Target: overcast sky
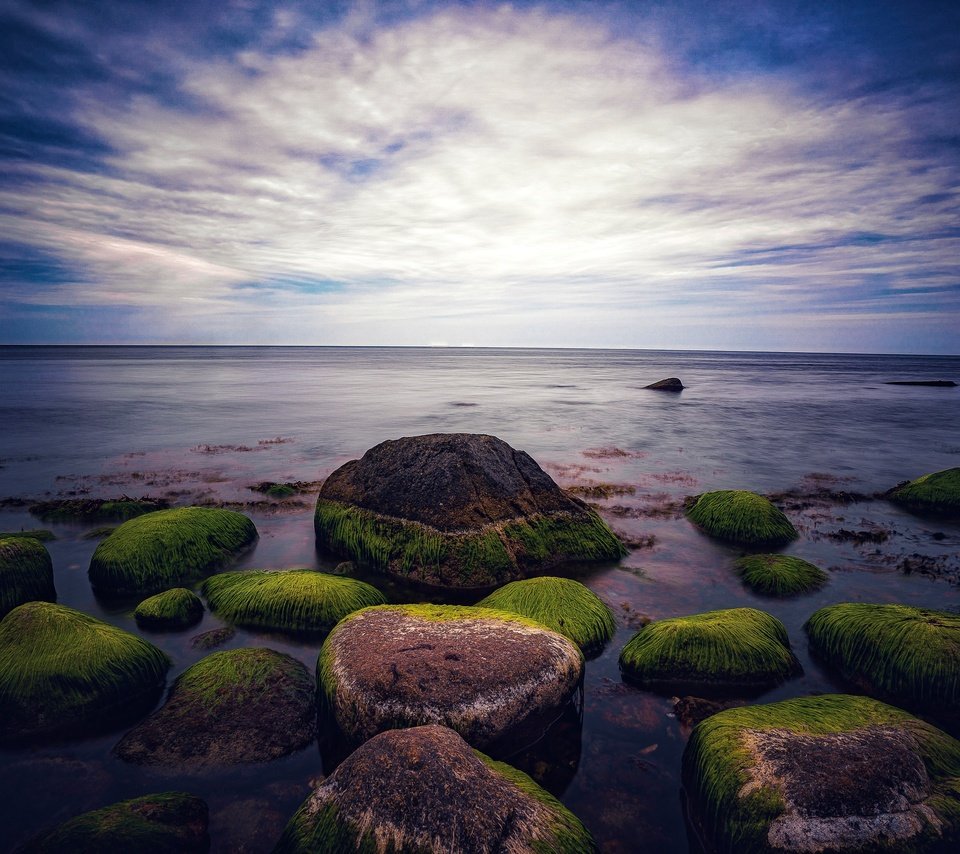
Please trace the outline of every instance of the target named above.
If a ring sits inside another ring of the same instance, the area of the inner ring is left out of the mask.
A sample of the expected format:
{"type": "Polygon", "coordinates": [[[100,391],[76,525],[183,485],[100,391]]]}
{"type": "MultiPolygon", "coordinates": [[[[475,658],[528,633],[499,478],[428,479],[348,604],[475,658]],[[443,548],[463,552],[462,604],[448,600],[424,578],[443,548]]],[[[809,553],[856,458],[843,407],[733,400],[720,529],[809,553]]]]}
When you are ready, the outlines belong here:
{"type": "Polygon", "coordinates": [[[69,2],[0,1],[0,343],[446,344],[944,353],[960,353],[960,2],[713,2],[705,0],[618,3],[264,2],[260,0],[69,2]]]}

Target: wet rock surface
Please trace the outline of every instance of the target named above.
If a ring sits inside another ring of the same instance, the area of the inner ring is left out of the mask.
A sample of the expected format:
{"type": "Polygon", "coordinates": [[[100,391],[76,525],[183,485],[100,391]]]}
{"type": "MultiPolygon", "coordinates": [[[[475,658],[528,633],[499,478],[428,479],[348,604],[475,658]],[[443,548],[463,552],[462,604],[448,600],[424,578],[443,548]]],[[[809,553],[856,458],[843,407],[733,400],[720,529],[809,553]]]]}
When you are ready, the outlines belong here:
{"type": "Polygon", "coordinates": [[[685,388],[680,379],[675,377],[670,377],[642,387],[646,389],[674,392],[680,392],[685,388]]]}

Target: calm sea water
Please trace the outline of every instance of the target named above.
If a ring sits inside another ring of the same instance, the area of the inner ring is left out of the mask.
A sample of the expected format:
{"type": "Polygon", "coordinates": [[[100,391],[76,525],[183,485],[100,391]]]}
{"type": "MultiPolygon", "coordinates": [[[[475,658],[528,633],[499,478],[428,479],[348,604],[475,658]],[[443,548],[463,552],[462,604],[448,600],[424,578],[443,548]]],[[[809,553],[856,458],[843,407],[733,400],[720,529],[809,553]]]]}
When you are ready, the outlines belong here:
{"type": "MultiPolygon", "coordinates": [[[[179,503],[262,500],[249,486],[263,480],[314,482],[383,439],[434,432],[488,432],[531,454],[565,487],[609,486],[598,506],[612,526],[636,545],[619,565],[568,568],[613,606],[621,626],[604,653],[587,664],[582,718],[562,719],[538,744],[508,758],[546,785],[580,816],[606,852],[697,850],[684,817],[679,765],[688,733],[674,718],[672,699],[623,684],[616,657],[640,621],[749,603],[783,619],[805,673],[753,702],[848,688],[809,658],[802,623],[816,608],[837,601],[892,601],[957,609],[960,593],[947,579],[901,572],[903,559],[917,555],[950,572],[960,552],[960,525],[920,519],[877,499],[849,505],[798,501],[792,516],[802,535],[788,550],[828,569],[831,582],[820,592],[790,601],[761,599],[743,589],[729,567],[737,551],[704,538],[674,511],[684,496],[722,487],[807,494],[821,488],[873,494],[918,474],[960,465],[960,389],[884,385],[889,380],[960,379],[960,358],[643,351],[362,348],[0,348],[0,498],[156,496],[179,503]],[[679,376],[687,387],[680,395],[647,391],[642,386],[668,376],[679,376]],[[880,533],[881,542],[846,542],[840,530],[880,533]]],[[[314,748],[268,765],[186,778],[125,766],[110,753],[120,732],[98,738],[0,751],[0,851],[78,812],[146,792],[182,788],[208,799],[215,851],[267,851],[314,781],[337,760],[314,748]]],[[[41,523],[8,500],[0,510],[0,530],[48,526],[58,537],[47,545],[54,561],[59,601],[136,632],[131,608],[99,603],[90,592],[85,572],[96,541],[83,538],[91,526],[41,523]]],[[[248,507],[262,537],[242,567],[331,566],[314,548],[311,507],[315,488],[298,508],[248,507]]],[[[175,659],[171,680],[204,654],[189,645],[190,636],[223,624],[208,613],[201,625],[184,633],[148,635],[175,659]]],[[[227,647],[266,645],[291,653],[313,669],[319,643],[239,631],[227,647]]],[[[433,595],[378,582],[396,602],[433,595]]]]}

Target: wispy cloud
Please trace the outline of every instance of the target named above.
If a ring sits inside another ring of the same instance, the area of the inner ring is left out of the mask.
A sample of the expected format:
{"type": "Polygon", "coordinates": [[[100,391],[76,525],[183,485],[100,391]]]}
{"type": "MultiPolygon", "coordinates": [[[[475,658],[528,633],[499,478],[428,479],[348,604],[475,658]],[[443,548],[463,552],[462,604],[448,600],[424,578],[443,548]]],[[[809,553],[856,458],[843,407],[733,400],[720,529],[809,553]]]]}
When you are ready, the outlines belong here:
{"type": "MultiPolygon", "coordinates": [[[[439,7],[385,21],[369,3],[335,21],[309,25],[296,11],[271,13],[259,39],[231,51],[177,51],[168,43],[148,45],[177,75],[155,91],[141,80],[106,98],[103,80],[75,85],[59,120],[75,129],[96,169],[56,156],[12,159],[0,201],[6,238],[54,257],[75,276],[9,276],[0,293],[8,305],[135,307],[152,319],[148,334],[180,341],[202,329],[217,340],[287,343],[416,343],[438,338],[484,343],[649,346],[751,346],[775,336],[786,348],[805,345],[808,325],[820,323],[841,349],[850,329],[872,317],[897,317],[926,345],[946,314],[960,320],[957,144],[944,106],[958,99],[939,78],[907,79],[878,91],[819,86],[808,68],[792,78],[774,64],[745,71],[728,57],[719,74],[689,44],[684,55],[671,49],[664,20],[635,18],[619,33],[613,15],[596,18],[547,6],[530,9],[439,7]]],[[[826,23],[818,21],[777,42],[779,52],[820,43],[826,23]]],[[[70,40],[48,20],[49,37],[70,40]]]]}

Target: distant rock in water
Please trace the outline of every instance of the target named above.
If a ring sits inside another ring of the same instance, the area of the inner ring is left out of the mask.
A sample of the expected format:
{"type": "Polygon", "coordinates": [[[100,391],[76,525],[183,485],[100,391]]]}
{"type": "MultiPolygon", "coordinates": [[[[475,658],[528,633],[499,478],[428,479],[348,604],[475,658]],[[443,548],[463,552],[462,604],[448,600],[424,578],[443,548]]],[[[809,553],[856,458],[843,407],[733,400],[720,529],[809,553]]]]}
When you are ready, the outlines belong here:
{"type": "Polygon", "coordinates": [[[656,382],[643,387],[647,389],[677,392],[682,391],[685,387],[679,378],[671,377],[656,382]]]}
{"type": "Polygon", "coordinates": [[[883,384],[892,385],[922,386],[933,387],[957,387],[957,382],[946,380],[910,380],[908,381],[888,381],[883,384]]]}

